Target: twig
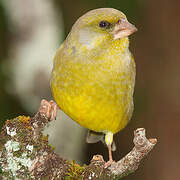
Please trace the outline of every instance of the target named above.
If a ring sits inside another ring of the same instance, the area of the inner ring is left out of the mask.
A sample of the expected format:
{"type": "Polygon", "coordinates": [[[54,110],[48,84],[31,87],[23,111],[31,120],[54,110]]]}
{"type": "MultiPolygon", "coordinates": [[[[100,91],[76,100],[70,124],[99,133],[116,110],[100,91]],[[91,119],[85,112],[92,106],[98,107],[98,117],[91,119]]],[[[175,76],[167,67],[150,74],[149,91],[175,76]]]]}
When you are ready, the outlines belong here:
{"type": "Polygon", "coordinates": [[[120,177],[126,176],[128,174],[133,172],[137,169],[139,165],[141,160],[151,151],[157,142],[157,139],[147,139],[145,135],[145,129],[143,128],[138,128],[138,129],[134,131],[134,142],[135,146],[126,156],[116,163],[114,164],[109,168],[112,173],[120,177]]]}

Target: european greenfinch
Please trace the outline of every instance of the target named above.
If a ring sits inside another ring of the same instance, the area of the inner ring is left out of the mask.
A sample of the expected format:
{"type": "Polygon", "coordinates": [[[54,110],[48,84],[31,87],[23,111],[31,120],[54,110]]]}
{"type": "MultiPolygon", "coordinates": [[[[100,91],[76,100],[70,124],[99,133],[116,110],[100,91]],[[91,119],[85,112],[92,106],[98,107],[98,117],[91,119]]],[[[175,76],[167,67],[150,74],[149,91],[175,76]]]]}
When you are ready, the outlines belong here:
{"type": "Polygon", "coordinates": [[[129,23],[125,15],[118,10],[111,8],[101,8],[99,9],[91,10],[78,19],[75,23],[66,39],[58,50],[54,60],[54,64],[51,76],[51,88],[53,96],[58,106],[69,116],[80,125],[90,130],[86,142],[93,143],[103,139],[108,148],[109,156],[109,163],[113,163],[112,154],[113,135],[125,127],[131,118],[133,111],[133,94],[135,82],[135,76],[136,72],[134,59],[129,50],[129,43],[128,36],[135,32],[137,30],[135,26],[129,23]]]}

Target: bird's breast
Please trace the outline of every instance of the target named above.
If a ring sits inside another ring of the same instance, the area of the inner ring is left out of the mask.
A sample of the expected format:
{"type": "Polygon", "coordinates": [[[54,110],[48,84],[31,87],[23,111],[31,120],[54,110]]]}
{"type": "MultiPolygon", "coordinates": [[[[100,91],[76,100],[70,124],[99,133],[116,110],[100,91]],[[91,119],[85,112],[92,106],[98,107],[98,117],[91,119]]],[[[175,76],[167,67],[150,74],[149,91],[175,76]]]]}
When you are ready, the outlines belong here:
{"type": "Polygon", "coordinates": [[[57,63],[53,70],[51,80],[51,86],[54,98],[61,109],[70,116],[70,117],[81,125],[92,130],[97,131],[110,131],[115,133],[121,129],[126,125],[130,118],[133,110],[133,95],[135,76],[135,66],[134,61],[129,51],[119,52],[113,53],[114,49],[110,49],[105,53],[98,56],[93,55],[88,57],[69,58],[68,56],[64,56],[59,62],[58,58],[55,63],[57,63]]]}

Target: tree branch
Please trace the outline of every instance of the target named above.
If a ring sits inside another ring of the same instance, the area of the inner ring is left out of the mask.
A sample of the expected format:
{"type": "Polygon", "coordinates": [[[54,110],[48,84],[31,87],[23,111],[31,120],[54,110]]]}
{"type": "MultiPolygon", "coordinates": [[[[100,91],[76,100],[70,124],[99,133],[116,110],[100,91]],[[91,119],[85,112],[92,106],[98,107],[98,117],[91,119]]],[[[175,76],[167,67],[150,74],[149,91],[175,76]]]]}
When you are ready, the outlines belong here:
{"type": "Polygon", "coordinates": [[[134,131],[134,142],[135,146],[134,147],[126,156],[116,163],[111,166],[110,169],[112,173],[120,177],[126,176],[128,174],[133,172],[137,169],[139,165],[141,160],[150,152],[157,142],[157,140],[155,139],[147,139],[145,135],[145,129],[143,128],[138,128],[138,129],[134,131]]]}
{"type": "Polygon", "coordinates": [[[104,167],[105,162],[102,156],[98,155],[94,156],[89,165],[80,166],[74,162],[70,162],[65,160],[54,152],[52,147],[48,143],[48,136],[43,136],[42,131],[44,128],[52,118],[48,118],[46,115],[46,105],[45,107],[41,107],[37,114],[33,118],[22,116],[20,116],[10,120],[7,120],[1,132],[0,137],[0,177],[4,179],[12,178],[13,179],[17,178],[22,179],[83,179],[81,180],[90,179],[105,179],[110,180],[115,179],[119,179],[133,172],[137,169],[139,165],[141,160],[149,153],[157,142],[157,139],[147,139],[145,135],[145,129],[141,128],[134,131],[134,142],[135,146],[126,156],[117,162],[113,163],[110,167],[106,168],[104,167]]]}

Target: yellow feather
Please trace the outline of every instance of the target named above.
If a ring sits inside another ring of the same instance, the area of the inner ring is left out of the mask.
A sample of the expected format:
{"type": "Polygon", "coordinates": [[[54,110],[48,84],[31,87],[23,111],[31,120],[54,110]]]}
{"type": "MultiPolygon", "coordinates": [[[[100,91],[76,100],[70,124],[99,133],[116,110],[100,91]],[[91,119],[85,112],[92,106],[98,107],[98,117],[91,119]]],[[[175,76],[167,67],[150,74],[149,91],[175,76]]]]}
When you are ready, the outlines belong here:
{"type": "Polygon", "coordinates": [[[104,20],[108,20],[111,22],[117,22],[118,18],[126,16],[115,9],[115,13],[111,8],[112,14],[103,11],[94,12],[95,16],[91,13],[83,16],[73,27],[72,30],[63,44],[58,51],[54,59],[54,65],[51,77],[51,87],[54,98],[61,109],[75,121],[84,127],[94,131],[107,133],[108,132],[115,133],[124,128],[132,116],[133,108],[133,95],[135,79],[135,62],[128,48],[129,46],[129,42],[128,37],[120,39],[114,40],[112,34],[107,30],[102,31],[99,27],[94,25],[101,19],[104,20]],[[97,16],[99,12],[101,16],[97,16]]]}

